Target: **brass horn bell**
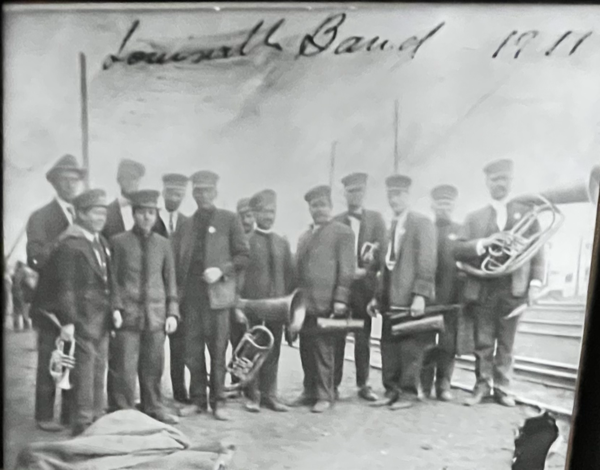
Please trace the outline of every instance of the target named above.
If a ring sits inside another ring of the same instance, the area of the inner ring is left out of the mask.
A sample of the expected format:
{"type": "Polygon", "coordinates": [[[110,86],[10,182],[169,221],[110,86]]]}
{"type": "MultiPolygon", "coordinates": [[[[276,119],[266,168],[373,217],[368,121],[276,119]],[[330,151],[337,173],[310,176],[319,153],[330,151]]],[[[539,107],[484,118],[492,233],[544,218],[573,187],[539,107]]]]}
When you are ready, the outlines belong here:
{"type": "Polygon", "coordinates": [[[299,332],[304,322],[306,314],[306,306],[304,296],[300,289],[296,289],[293,293],[287,296],[283,297],[267,299],[239,299],[237,306],[246,315],[253,320],[258,321],[278,322],[287,325],[289,333],[295,334],[299,332]]]}
{"type": "Polygon", "coordinates": [[[263,363],[274,344],[274,339],[273,335],[269,329],[261,325],[257,325],[245,333],[233,352],[232,357],[227,369],[230,374],[238,379],[238,382],[226,388],[226,391],[231,392],[244,387],[254,380],[263,363]]]}

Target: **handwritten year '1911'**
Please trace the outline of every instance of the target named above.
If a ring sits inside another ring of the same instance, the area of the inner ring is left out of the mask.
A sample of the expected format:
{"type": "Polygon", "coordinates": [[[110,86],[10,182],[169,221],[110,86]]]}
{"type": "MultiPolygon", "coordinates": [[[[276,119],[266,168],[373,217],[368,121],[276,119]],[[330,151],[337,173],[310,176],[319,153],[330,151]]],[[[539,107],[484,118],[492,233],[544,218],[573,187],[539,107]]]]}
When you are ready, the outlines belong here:
{"type": "MultiPolygon", "coordinates": [[[[503,50],[508,50],[509,44],[516,49],[513,59],[518,59],[522,51],[537,38],[539,34],[539,30],[530,30],[521,33],[514,29],[502,42],[491,57],[496,59],[503,50]]],[[[577,51],[584,41],[592,35],[592,31],[577,35],[571,31],[567,31],[556,40],[550,46],[543,54],[547,57],[558,51],[566,52],[567,48],[567,38],[573,39],[572,46],[569,51],[568,55],[571,56],[577,51]]]]}

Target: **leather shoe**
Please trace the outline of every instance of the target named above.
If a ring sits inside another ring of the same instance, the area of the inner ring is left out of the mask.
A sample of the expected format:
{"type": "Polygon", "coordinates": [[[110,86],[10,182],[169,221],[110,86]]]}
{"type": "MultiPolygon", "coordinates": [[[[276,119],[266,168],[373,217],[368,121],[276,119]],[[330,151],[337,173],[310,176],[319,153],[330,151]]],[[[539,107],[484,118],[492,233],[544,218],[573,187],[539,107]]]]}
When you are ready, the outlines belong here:
{"type": "Polygon", "coordinates": [[[260,407],[258,402],[256,401],[251,400],[247,400],[244,405],[245,409],[250,412],[256,413],[260,412],[260,407]]]}
{"type": "Polygon", "coordinates": [[[206,411],[206,409],[204,409],[200,406],[196,404],[190,404],[192,405],[188,405],[181,407],[178,411],[178,415],[181,417],[186,417],[193,416],[193,415],[201,413],[202,411],[206,411]]]}
{"type": "Polygon", "coordinates": [[[387,391],[384,396],[383,398],[379,399],[374,402],[370,403],[369,406],[375,407],[379,407],[388,406],[392,404],[399,399],[399,395],[397,392],[393,392],[387,391]]]}
{"type": "Polygon", "coordinates": [[[224,409],[219,407],[215,407],[213,410],[213,415],[216,420],[223,421],[228,421],[230,420],[229,416],[225,411],[224,409]]]}
{"type": "Polygon", "coordinates": [[[294,400],[290,405],[293,407],[308,406],[310,406],[314,404],[315,400],[302,393],[299,397],[294,400]]]}
{"type": "Polygon", "coordinates": [[[176,425],[180,422],[178,418],[177,417],[167,413],[150,413],[147,415],[165,424],[172,425],[176,425]]]}
{"type": "Polygon", "coordinates": [[[476,389],[471,397],[467,398],[464,403],[465,406],[474,406],[480,404],[487,395],[489,395],[489,391],[482,389],[476,389]]]}
{"type": "Polygon", "coordinates": [[[289,407],[274,399],[270,399],[263,402],[264,406],[273,411],[280,412],[287,412],[291,409],[289,407]]]}
{"type": "Polygon", "coordinates": [[[410,408],[413,406],[413,403],[409,401],[401,399],[399,399],[389,405],[389,409],[393,411],[410,408]]]}
{"type": "Polygon", "coordinates": [[[338,401],[340,398],[339,388],[338,390],[337,386],[334,391],[334,397],[335,401],[338,401]]]}
{"type": "Polygon", "coordinates": [[[376,402],[378,399],[378,397],[372,390],[369,386],[363,386],[365,387],[361,387],[358,393],[358,396],[363,399],[370,402],[376,402]]]}
{"type": "Polygon", "coordinates": [[[60,432],[64,430],[65,428],[64,426],[60,424],[53,421],[38,421],[37,423],[37,427],[42,430],[48,432],[60,432]]]}
{"type": "Polygon", "coordinates": [[[178,395],[173,397],[175,402],[186,405],[192,404],[192,401],[187,397],[178,395]]]}
{"type": "Polygon", "coordinates": [[[453,397],[452,393],[448,390],[441,390],[437,392],[437,397],[439,401],[449,402],[453,400],[454,397],[453,397]]]}
{"type": "Polygon", "coordinates": [[[500,404],[507,407],[514,407],[516,404],[514,398],[504,393],[500,393],[496,392],[495,397],[496,401],[500,404]]]}
{"type": "Polygon", "coordinates": [[[332,403],[328,401],[324,400],[317,400],[317,401],[313,406],[312,405],[311,412],[316,413],[322,413],[332,408],[332,403]]]}

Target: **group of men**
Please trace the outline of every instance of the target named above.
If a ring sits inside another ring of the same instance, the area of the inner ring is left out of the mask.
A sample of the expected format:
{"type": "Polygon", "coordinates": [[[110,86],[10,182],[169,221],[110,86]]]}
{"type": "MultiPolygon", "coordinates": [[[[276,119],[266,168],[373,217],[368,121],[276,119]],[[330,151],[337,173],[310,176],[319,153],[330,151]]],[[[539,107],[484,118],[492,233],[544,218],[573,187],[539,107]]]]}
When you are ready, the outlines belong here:
{"type": "MultiPolygon", "coordinates": [[[[544,262],[540,253],[513,275],[483,280],[457,270],[456,261],[478,265],[499,231],[510,229],[526,210],[521,204],[508,201],[513,169],[512,160],[493,161],[484,168],[492,203],[469,215],[462,227],[451,219],[458,192],[452,185],[438,185],[431,192],[435,223],[410,208],[411,177],[392,174],[385,183],[393,219],[389,228],[380,213],[363,207],[369,176],[356,172],[342,179],[348,210],[334,217],[330,186],[318,186],[304,194],[313,223],[301,236],[294,256],[287,238],[273,231],[277,210],[277,194],[269,188],[239,202],[236,214],[214,206],[219,176],[207,170],[190,175],[164,174],[163,207],[159,207],[159,191],[138,189],[145,170],[140,162],[121,160],[117,177],[122,194],[109,205],[102,189],[78,190],[86,172],[67,154],[46,175],[56,191],[56,199],[31,215],[27,229],[27,264],[40,274],[31,310],[38,335],[38,363],[35,417],[39,427],[52,432],[62,428],[53,417],[55,385],[47,367],[57,338],[76,343],[72,390],[63,396],[62,424],[70,424],[77,435],[104,413],[105,384],[109,411],[137,407],[162,422],[174,424],[179,420],[164,407],[160,383],[163,370],[165,337],[169,334],[171,381],[180,417],[211,410],[217,420],[228,420],[225,404],[226,352],[230,341],[234,349],[246,329],[259,323],[237,308],[237,299],[279,299],[300,288],[305,299],[307,315],[298,338],[304,377],[303,392],[291,405],[308,406],[317,413],[329,410],[339,396],[347,334],[318,330],[318,317],[364,319],[364,329],[353,333],[358,396],[376,406],[404,409],[433,392],[441,401],[451,400],[450,382],[456,353],[475,352],[477,384],[467,404],[475,405],[491,394],[502,405],[515,405],[509,389],[512,369],[512,351],[518,318],[503,318],[542,285],[544,262]],[[462,311],[445,314],[443,332],[425,331],[406,337],[394,336],[390,311],[404,307],[415,320],[423,316],[427,305],[463,304],[462,311]],[[382,315],[381,357],[385,396],[380,399],[369,386],[371,319],[382,315]],[[190,218],[178,212],[190,181],[197,210],[190,218]],[[135,388],[139,379],[141,403],[135,404],[135,388]],[[461,346],[460,337],[471,338],[471,346],[461,346]],[[210,375],[206,366],[206,349],[210,358],[210,375]],[[190,374],[189,387],[184,374],[186,366],[190,374]]],[[[255,380],[244,389],[245,409],[256,413],[263,407],[283,413],[289,409],[277,396],[277,372],[284,325],[278,322],[262,322],[272,333],[275,341],[255,380]]]]}

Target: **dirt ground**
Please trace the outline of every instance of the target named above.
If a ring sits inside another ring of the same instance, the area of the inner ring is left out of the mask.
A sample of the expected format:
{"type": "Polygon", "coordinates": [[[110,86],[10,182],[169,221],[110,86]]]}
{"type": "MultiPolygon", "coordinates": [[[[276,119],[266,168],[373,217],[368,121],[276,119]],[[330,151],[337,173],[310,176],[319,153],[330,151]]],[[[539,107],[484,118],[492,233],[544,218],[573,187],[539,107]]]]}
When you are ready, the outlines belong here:
{"type": "MultiPolygon", "coordinates": [[[[526,417],[537,414],[536,410],[527,407],[505,408],[491,403],[472,408],[463,407],[460,403],[467,395],[457,390],[457,403],[442,403],[431,400],[406,410],[392,412],[386,409],[373,409],[360,402],[355,393],[353,364],[346,361],[340,400],[331,412],[320,415],[311,414],[307,408],[295,409],[288,413],[275,413],[264,409],[260,414],[251,414],[243,410],[240,401],[233,401],[228,406],[233,421],[222,423],[205,414],[183,419],[178,427],[195,442],[218,441],[235,444],[237,450],[234,461],[236,470],[312,470],[321,469],[336,470],[389,469],[418,470],[509,470],[514,447],[514,432],[526,417]]],[[[34,334],[5,331],[5,437],[4,442],[5,468],[12,469],[18,453],[28,442],[67,439],[68,433],[53,435],[36,430],[33,418],[33,409],[36,360],[34,334]]],[[[285,345],[282,349],[279,379],[280,396],[284,400],[292,400],[301,391],[302,373],[298,351],[285,345]]],[[[547,469],[564,469],[568,424],[560,422],[561,435],[548,460],[547,469]]],[[[371,382],[377,392],[381,393],[381,379],[378,370],[372,370],[371,382]]],[[[165,394],[170,394],[165,379],[165,394]]]]}

